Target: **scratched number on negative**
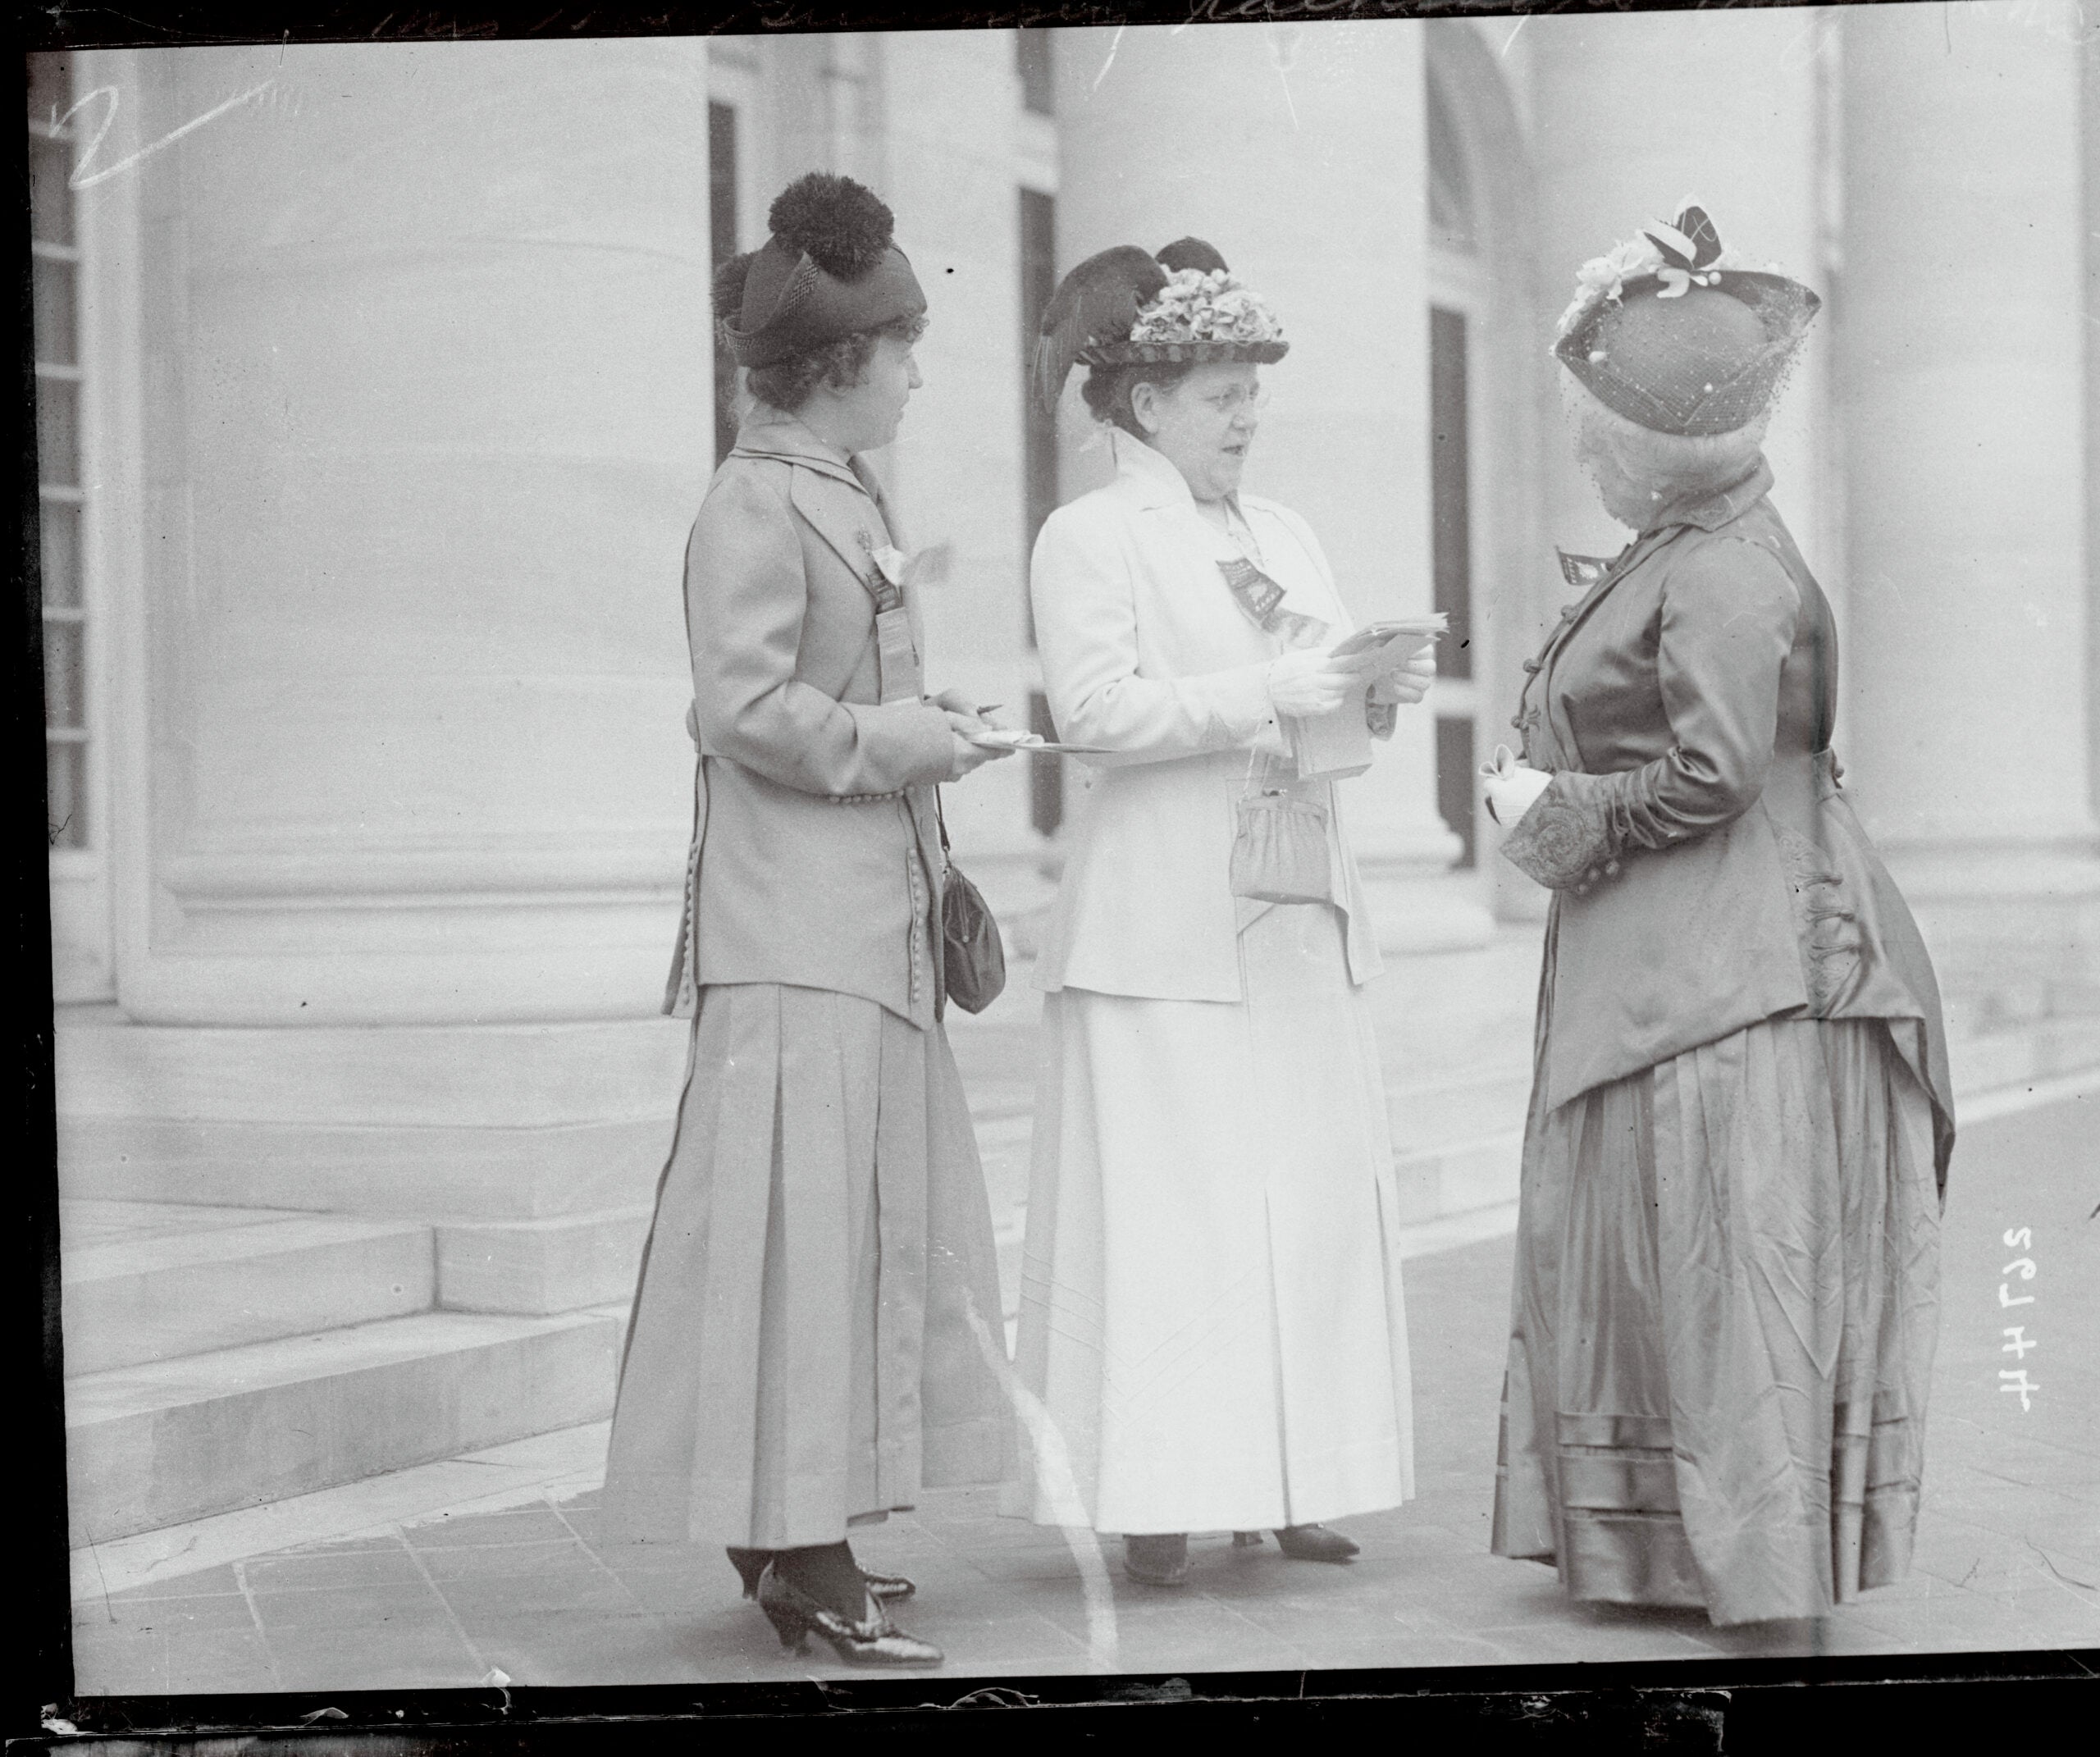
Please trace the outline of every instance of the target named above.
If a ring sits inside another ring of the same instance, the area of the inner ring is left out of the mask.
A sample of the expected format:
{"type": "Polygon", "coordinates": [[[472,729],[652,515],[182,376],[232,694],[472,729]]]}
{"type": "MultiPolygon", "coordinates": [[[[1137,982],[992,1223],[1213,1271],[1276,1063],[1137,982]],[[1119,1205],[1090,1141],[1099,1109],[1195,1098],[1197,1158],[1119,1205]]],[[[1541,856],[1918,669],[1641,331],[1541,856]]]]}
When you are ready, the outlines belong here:
{"type": "MultiPolygon", "coordinates": [[[[2038,1347],[2038,1339],[2026,1336],[2027,1323],[2004,1327],[2002,1333],[2007,1339],[2000,1352],[2012,1354],[2020,1364],[2016,1370],[1999,1370],[2000,1391],[2019,1395],[2022,1412],[2030,1409],[2032,1395],[2039,1389],[2038,1382],[2032,1380],[2024,1363],[2028,1352],[2038,1347]]],[[[2037,1266],[2032,1256],[2022,1256],[2002,1266],[1998,1298],[2002,1310],[2036,1303],[2032,1293],[2013,1294],[2014,1285],[2031,1283],[2037,1275],[2037,1266]]],[[[2009,1248],[2023,1251],[2032,1250],[2032,1229],[2022,1227],[2006,1230],[2002,1242],[2009,1248]]]]}

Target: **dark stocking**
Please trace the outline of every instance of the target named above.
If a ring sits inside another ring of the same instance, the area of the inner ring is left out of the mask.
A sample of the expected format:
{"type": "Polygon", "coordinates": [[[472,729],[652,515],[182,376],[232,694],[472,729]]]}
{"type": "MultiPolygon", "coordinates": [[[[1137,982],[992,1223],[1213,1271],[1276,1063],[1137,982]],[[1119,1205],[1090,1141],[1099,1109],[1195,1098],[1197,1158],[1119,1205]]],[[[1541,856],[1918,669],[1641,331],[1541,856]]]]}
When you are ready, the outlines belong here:
{"type": "Polygon", "coordinates": [[[770,1550],[745,1549],[731,1546],[726,1549],[728,1558],[740,1577],[747,1596],[756,1595],[760,1577],[767,1563],[773,1558],[774,1553],[770,1550]]]}
{"type": "Polygon", "coordinates": [[[787,1549],[777,1553],[774,1563],[782,1577],[822,1604],[854,1622],[861,1622],[868,1616],[868,1601],[864,1580],[847,1541],[787,1549]]]}

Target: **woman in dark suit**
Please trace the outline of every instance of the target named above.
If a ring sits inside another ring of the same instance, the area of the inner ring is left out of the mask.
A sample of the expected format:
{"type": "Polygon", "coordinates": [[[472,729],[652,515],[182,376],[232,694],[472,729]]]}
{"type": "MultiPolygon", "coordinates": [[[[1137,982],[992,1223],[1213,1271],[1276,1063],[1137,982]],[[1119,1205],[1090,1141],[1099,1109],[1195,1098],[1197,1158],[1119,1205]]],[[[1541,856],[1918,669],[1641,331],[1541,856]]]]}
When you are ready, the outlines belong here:
{"type": "Polygon", "coordinates": [[[1527,1140],[1493,1548],[1553,1563],[1577,1599],[1705,1607],[1715,1624],[1813,1616],[1908,1570],[1936,1317],[1938,1223],[1954,1132],[1938,993],[1914,922],[1843,793],[1831,743],[1838,664],[1831,610],[1772,504],[1760,444],[1771,405],[1818,299],[1788,279],[1737,267],[1696,208],[1585,269],[1557,347],[1582,458],[1612,516],[1638,533],[1609,563],[1563,562],[1583,592],[1527,670],[1522,767],[1501,760],[1487,787],[1510,859],[1554,892],[1541,993],[1537,1068],[1527,1140]]]}
{"type": "Polygon", "coordinates": [[[923,1485],[998,1480],[1007,1459],[999,1314],[990,1221],[971,1123],[946,1038],[935,783],[961,779],[994,753],[969,741],[982,722],[923,693],[919,627],[894,521],[861,454],[890,443],[919,376],[912,354],[926,303],[880,200],[850,179],[812,174],[774,202],[769,244],[717,271],[714,308],[756,401],[702,504],[685,559],[699,767],[683,917],[665,1010],[694,1020],[688,1075],[638,1289],[613,1428],[605,1498],[609,1527],[632,1540],[719,1542],[788,1646],[817,1632],[854,1664],[938,1663],[939,1650],[896,1629],[883,1606],[911,1592],[910,1581],[861,1574],[846,1531],[913,1504],[923,1485]]]}

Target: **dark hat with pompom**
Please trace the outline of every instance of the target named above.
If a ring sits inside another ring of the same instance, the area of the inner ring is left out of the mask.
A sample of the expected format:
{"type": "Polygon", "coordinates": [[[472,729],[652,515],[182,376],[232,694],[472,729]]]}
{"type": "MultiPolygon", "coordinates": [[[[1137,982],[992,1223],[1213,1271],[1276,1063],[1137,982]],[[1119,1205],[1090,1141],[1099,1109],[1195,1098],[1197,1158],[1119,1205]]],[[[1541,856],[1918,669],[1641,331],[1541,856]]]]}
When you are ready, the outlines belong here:
{"type": "Polygon", "coordinates": [[[845,176],[817,171],[803,176],[781,193],[769,211],[769,240],[761,249],[723,264],[714,276],[714,308],[738,364],[749,368],[774,364],[845,335],[922,314],[927,303],[906,256],[893,244],[892,212],[870,189],[845,176]]]}
{"type": "Polygon", "coordinates": [[[1222,255],[1205,240],[1187,236],[1151,255],[1136,245],[1114,246],[1078,263],[1062,280],[1043,313],[1034,361],[1034,390],[1042,406],[1054,408],[1072,365],[1238,363],[1270,363],[1282,358],[1290,348],[1267,304],[1233,281],[1222,255]],[[1174,285],[1186,275],[1203,278],[1199,287],[1174,285]]]}
{"type": "Polygon", "coordinates": [[[1611,256],[1584,266],[1583,291],[1565,317],[1554,352],[1567,369],[1611,410],[1652,431],[1684,436],[1708,436],[1734,431],[1760,418],[1774,403],[1819,301],[1815,292],[1782,275],[1735,266],[1704,209],[1687,203],[1672,225],[1656,225],[1611,256]]]}

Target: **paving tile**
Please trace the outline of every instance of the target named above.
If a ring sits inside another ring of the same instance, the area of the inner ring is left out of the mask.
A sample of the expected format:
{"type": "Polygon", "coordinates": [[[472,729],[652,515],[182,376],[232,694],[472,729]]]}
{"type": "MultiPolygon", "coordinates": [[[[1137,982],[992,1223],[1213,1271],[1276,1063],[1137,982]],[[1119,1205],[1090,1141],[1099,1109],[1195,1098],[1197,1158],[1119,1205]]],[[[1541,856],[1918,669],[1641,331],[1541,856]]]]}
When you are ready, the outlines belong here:
{"type": "Polygon", "coordinates": [[[1786,1620],[1723,1627],[1709,1627],[1692,1637],[1696,1644],[1728,1659],[1797,1659],[1917,1652],[1916,1644],[1853,1616],[1833,1616],[1822,1619],[1786,1620]]]}
{"type": "Polygon", "coordinates": [[[281,1688],[290,1691],[466,1688],[479,1683],[490,1668],[446,1622],[441,1625],[387,1624],[267,1630],[265,1637],[281,1688]]]}
{"type": "Polygon", "coordinates": [[[253,1631],[257,1625],[247,1596],[239,1594],[217,1594],[189,1596],[138,1596],[126,1594],[75,1607],[75,1631],[98,1626],[144,1630],[155,1628],[174,1634],[186,1631],[253,1631]]]}
{"type": "Polygon", "coordinates": [[[1494,1644],[1476,1636],[1450,1635],[1423,1636],[1409,1634],[1400,1642],[1382,1636],[1373,1639],[1328,1640],[1321,1644],[1312,1659],[1312,1668],[1322,1673],[1356,1671],[1408,1673],[1452,1668],[1510,1664],[1510,1656],[1494,1644]]]}
{"type": "Polygon", "coordinates": [[[491,1666],[502,1669],[518,1686],[536,1687],[600,1685],[650,1685],[700,1682],[711,1675],[724,1645],[719,1638],[709,1638],[692,1620],[654,1615],[640,1610],[624,1614],[579,1611],[484,1620],[472,1626],[473,1645],[491,1666]]]}
{"type": "Polygon", "coordinates": [[[1966,1593],[1899,1605],[1861,1606],[1852,1611],[1851,1620],[1909,1644],[1913,1650],[2016,1650],[2100,1645],[2100,1605],[2060,1591],[2025,1597],[2015,1604],[1966,1593]]]}
{"type": "Polygon", "coordinates": [[[595,1554],[566,1532],[550,1540],[501,1545],[459,1544],[420,1552],[409,1559],[411,1566],[427,1570],[429,1578],[441,1584],[456,1580],[498,1581],[537,1577],[566,1569],[584,1568],[602,1572],[595,1554]]]}
{"type": "Polygon", "coordinates": [[[81,1696],[272,1692],[283,1688],[262,1636],[250,1630],[210,1629],[186,1632],[177,1639],[162,1629],[75,1632],[74,1647],[75,1689],[81,1696]]]}
{"type": "Polygon", "coordinates": [[[441,1588],[445,1600],[461,1622],[471,1629],[490,1619],[528,1613],[580,1611],[619,1612],[641,1609],[640,1602],[621,1581],[600,1570],[580,1568],[493,1581],[470,1577],[445,1581],[441,1588]]]}
{"type": "Polygon", "coordinates": [[[1557,1625],[1539,1623],[1485,1627],[1468,1632],[1506,1653],[1509,1663],[1529,1664],[1624,1663],[1637,1661],[1690,1660],[1710,1657],[1710,1650],[1686,1630],[1655,1622],[1627,1622],[1557,1625]]]}
{"type": "Polygon", "coordinates": [[[574,1540],[574,1533],[553,1508],[540,1506],[452,1518],[443,1518],[404,1527],[403,1536],[419,1551],[465,1546],[491,1546],[574,1540]]]}
{"type": "Polygon", "coordinates": [[[425,1577],[415,1556],[399,1543],[385,1548],[294,1552],[249,1560],[242,1565],[249,1588],[253,1591],[274,1593],[313,1590],[339,1590],[361,1586],[395,1586],[409,1591],[422,1586],[425,1577]]]}
{"type": "Polygon", "coordinates": [[[413,1589],[389,1585],[357,1584],[336,1588],[254,1593],[253,1604],[263,1630],[273,1640],[281,1632],[307,1630],[427,1627],[449,1631],[452,1626],[442,1601],[428,1586],[419,1582],[413,1589]]]}
{"type": "Polygon", "coordinates": [[[189,1597],[212,1595],[240,1595],[242,1590],[240,1578],[231,1563],[196,1572],[173,1576],[126,1588],[121,1596],[126,1598],[165,1596],[189,1597]]]}

